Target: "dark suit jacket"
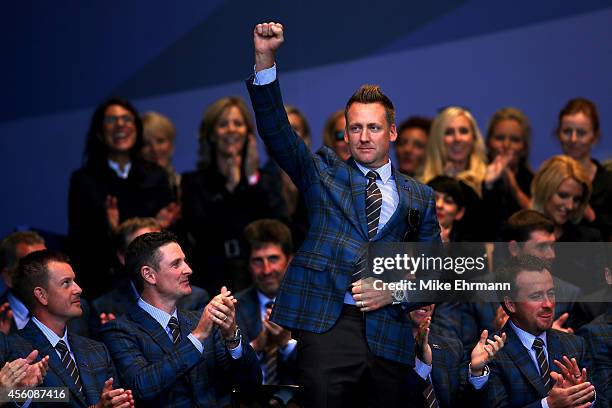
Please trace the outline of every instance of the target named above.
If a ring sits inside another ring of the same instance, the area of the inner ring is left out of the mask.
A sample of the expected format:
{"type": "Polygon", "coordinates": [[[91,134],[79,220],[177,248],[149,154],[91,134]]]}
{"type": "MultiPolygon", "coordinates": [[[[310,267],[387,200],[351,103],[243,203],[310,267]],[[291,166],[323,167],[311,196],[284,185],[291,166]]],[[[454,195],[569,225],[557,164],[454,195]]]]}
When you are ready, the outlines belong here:
{"type": "Polygon", "coordinates": [[[577,331],[577,334],[585,339],[593,366],[592,375],[597,391],[597,399],[596,406],[609,407],[612,402],[612,309],[609,308],[607,312],[601,315],[577,331]]]}
{"type": "MultiPolygon", "coordinates": [[[[83,387],[83,395],[79,394],[74,382],[54,349],[40,329],[31,320],[23,329],[8,337],[9,359],[23,358],[36,348],[39,352],[39,359],[49,354],[49,368],[41,386],[46,387],[68,387],[70,394],[70,407],[87,407],[97,403],[103,388],[105,381],[111,377],[115,379],[113,387],[118,389],[119,383],[109,352],[103,344],[69,332],[68,339],[75,358],[83,387]]],[[[49,404],[40,403],[41,407],[49,406],[49,404]]]]}
{"type": "MultiPolygon", "coordinates": [[[[490,365],[491,369],[491,376],[486,387],[487,401],[487,406],[492,408],[501,407],[526,407],[541,408],[541,399],[548,395],[538,369],[509,323],[502,329],[507,335],[507,341],[503,349],[499,351],[490,365]]],[[[579,366],[588,368],[586,372],[590,372],[590,364],[584,340],[577,336],[553,330],[547,330],[547,342],[548,362],[552,371],[556,367],[553,363],[554,359],[561,361],[563,355],[569,358],[576,358],[579,366]]]]}
{"type": "MultiPolygon", "coordinates": [[[[444,408],[448,407],[479,406],[482,391],[475,390],[468,381],[468,362],[460,341],[455,338],[441,336],[430,333],[429,338],[429,343],[432,350],[432,366],[431,377],[434,390],[439,406],[444,408]]],[[[410,373],[409,387],[411,395],[412,406],[426,406],[423,392],[428,384],[414,371],[410,373]]]]}
{"type": "MultiPolygon", "coordinates": [[[[245,338],[249,343],[256,338],[262,328],[260,313],[260,304],[256,289],[253,285],[252,287],[236,295],[238,301],[237,306],[237,317],[239,325],[245,338]]],[[[295,347],[293,351],[284,362],[278,359],[278,373],[279,383],[285,385],[292,384],[296,384],[296,369],[297,347],[295,347]]]]}
{"type": "MultiPolygon", "coordinates": [[[[90,317],[91,313],[89,304],[86,299],[81,298],[80,300],[81,306],[83,313],[81,317],[75,318],[69,321],[67,325],[69,332],[80,335],[80,336],[89,337],[90,333],[89,329],[89,325],[90,317]]],[[[8,302],[8,294],[11,289],[7,289],[0,297],[0,305],[8,302]]],[[[18,330],[14,318],[11,321],[11,326],[9,334],[16,333],[18,330]]]]}
{"type": "MultiPolygon", "coordinates": [[[[272,157],[289,176],[303,195],[308,211],[310,227],[307,237],[290,264],[275,303],[271,320],[290,329],[320,333],[328,331],[340,317],[344,296],[353,279],[353,275],[369,241],[365,208],[366,179],[352,159],[346,163],[340,160],[331,149],[324,147],[313,155],[302,140],[291,128],[284,109],[278,81],[262,86],[253,86],[251,77],[247,83],[257,121],[258,130],[272,157]]],[[[439,228],[431,189],[394,170],[394,175],[399,196],[399,205],[392,217],[372,241],[387,242],[400,242],[413,235],[419,241],[439,241],[439,228]],[[409,210],[418,211],[421,222],[413,228],[409,226],[409,210]]],[[[389,306],[365,314],[366,338],[371,351],[377,356],[408,364],[414,359],[411,323],[400,308],[389,306]]]]}
{"type": "Polygon", "coordinates": [[[112,289],[113,281],[109,272],[116,258],[114,237],[107,221],[105,205],[107,195],[112,195],[116,197],[121,222],[133,217],[154,217],[160,209],[176,199],[169,185],[167,173],[160,166],[142,161],[133,161],[132,166],[127,179],[119,178],[106,162],[98,166],[85,166],[73,173],[70,180],[69,197],[69,229],[70,253],[75,265],[77,280],[84,290],[83,295],[89,299],[93,299],[112,289]]]}
{"type": "Polygon", "coordinates": [[[136,401],[147,407],[217,407],[217,398],[230,391],[232,383],[237,384],[244,390],[261,383],[261,372],[254,352],[247,342],[242,342],[243,356],[237,360],[232,359],[222,341],[218,330],[213,330],[213,334],[203,342],[204,353],[200,353],[187,336],[198,323],[199,314],[178,309],[178,318],[182,337],[180,342],[174,346],[166,332],[155,319],[135,304],[126,315],[103,326],[100,334],[104,342],[108,347],[126,387],[132,390],[136,401]]]}

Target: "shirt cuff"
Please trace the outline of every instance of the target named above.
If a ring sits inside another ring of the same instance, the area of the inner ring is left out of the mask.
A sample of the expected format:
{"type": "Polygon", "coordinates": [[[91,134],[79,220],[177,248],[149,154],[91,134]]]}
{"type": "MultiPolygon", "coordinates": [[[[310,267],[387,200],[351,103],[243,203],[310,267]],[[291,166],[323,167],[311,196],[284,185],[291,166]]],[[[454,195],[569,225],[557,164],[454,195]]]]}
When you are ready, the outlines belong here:
{"type": "Polygon", "coordinates": [[[240,340],[239,344],[234,348],[233,349],[229,349],[230,354],[232,358],[232,359],[236,360],[241,358],[243,354],[242,341],[240,340]]]}
{"type": "Polygon", "coordinates": [[[284,347],[279,348],[279,352],[281,360],[282,361],[286,361],[289,357],[295,348],[297,343],[297,341],[293,339],[290,339],[286,346],[284,347]]]}
{"type": "Polygon", "coordinates": [[[541,404],[543,408],[549,408],[547,401],[547,398],[546,397],[541,400],[541,404]]]}
{"type": "Polygon", "coordinates": [[[484,387],[488,380],[490,372],[489,368],[485,364],[485,366],[483,370],[483,375],[479,376],[472,376],[470,367],[468,367],[468,380],[473,387],[477,390],[479,390],[484,387]]]}
{"type": "Polygon", "coordinates": [[[253,85],[266,85],[271,83],[276,80],[276,63],[272,67],[262,70],[258,72],[254,70],[254,76],[253,85]]]}
{"type": "Polygon", "coordinates": [[[423,380],[427,380],[430,374],[432,369],[432,365],[428,365],[423,362],[417,357],[415,357],[415,365],[414,369],[415,371],[423,380]]]}
{"type": "Polygon", "coordinates": [[[191,333],[187,336],[189,339],[198,350],[201,353],[203,353],[203,346],[201,342],[191,333]]]}

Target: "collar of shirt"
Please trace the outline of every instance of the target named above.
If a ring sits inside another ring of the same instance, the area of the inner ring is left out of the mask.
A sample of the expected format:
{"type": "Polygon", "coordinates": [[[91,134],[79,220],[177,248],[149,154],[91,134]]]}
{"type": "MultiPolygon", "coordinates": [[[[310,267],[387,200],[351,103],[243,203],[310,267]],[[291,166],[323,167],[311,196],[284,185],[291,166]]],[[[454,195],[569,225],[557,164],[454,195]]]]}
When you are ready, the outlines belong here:
{"type": "Polygon", "coordinates": [[[389,160],[386,164],[376,169],[370,169],[355,161],[357,166],[363,174],[365,176],[371,170],[375,171],[378,175],[383,184],[385,184],[391,179],[393,175],[391,161],[389,160]]]}
{"type": "Polygon", "coordinates": [[[127,179],[128,178],[131,167],[131,162],[129,162],[125,165],[123,170],[121,170],[121,168],[119,164],[109,159],[108,160],[108,165],[117,175],[119,177],[123,179],[127,179]]]}
{"type": "Polygon", "coordinates": [[[67,330],[65,329],[63,337],[58,336],[49,328],[41,322],[33,315],[31,319],[35,325],[40,329],[51,344],[55,348],[57,344],[60,340],[63,340],[67,346],[68,350],[72,355],[72,351],[68,341],[67,330]]]}
{"type": "Polygon", "coordinates": [[[140,307],[158,322],[162,327],[164,331],[168,331],[167,327],[169,321],[171,317],[175,317],[178,320],[176,307],[172,314],[169,314],[162,310],[155,307],[144,301],[140,296],[137,302],[139,307],[140,307]]]}
{"type": "Polygon", "coordinates": [[[518,327],[510,320],[509,321],[510,325],[517,335],[523,345],[528,351],[532,350],[533,343],[536,337],[540,338],[544,343],[545,350],[547,348],[547,342],[546,331],[542,332],[539,336],[535,336],[525,331],[518,327]]]}
{"type": "MultiPolygon", "coordinates": [[[[16,323],[25,321],[27,323],[29,315],[29,311],[25,305],[16,297],[10,291],[7,293],[7,297],[11,310],[13,311],[13,315],[15,319],[16,323]]],[[[24,326],[18,327],[20,330],[24,326]]]]}
{"type": "Polygon", "coordinates": [[[275,300],[275,298],[270,298],[258,290],[256,290],[257,295],[258,297],[260,309],[260,315],[262,316],[262,320],[265,315],[266,311],[266,307],[265,306],[268,302],[272,301],[273,303],[275,300]]]}

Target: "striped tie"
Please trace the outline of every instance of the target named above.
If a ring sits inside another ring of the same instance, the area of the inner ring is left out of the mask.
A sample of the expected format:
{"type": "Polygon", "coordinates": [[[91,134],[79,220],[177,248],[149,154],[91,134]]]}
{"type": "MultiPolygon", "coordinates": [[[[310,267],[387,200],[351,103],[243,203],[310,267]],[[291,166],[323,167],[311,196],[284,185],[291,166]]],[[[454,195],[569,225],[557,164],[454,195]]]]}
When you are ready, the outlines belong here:
{"type": "Polygon", "coordinates": [[[436,398],[432,384],[428,377],[427,382],[427,386],[423,392],[424,397],[426,402],[425,405],[426,408],[439,408],[439,405],[436,398]]]}
{"type": "Polygon", "coordinates": [[[74,382],[80,394],[82,394],[82,385],[79,373],[76,366],[75,362],[70,353],[66,344],[62,339],[55,346],[56,350],[60,353],[61,360],[74,382]]]}
{"type": "Polygon", "coordinates": [[[377,174],[375,171],[370,170],[367,174],[368,183],[366,189],[366,215],[368,227],[368,237],[370,240],[377,234],[378,227],[382,204],[382,194],[376,182],[377,174]]]}
{"type": "Polygon", "coordinates": [[[178,321],[173,315],[168,322],[168,327],[170,330],[172,337],[173,344],[179,343],[180,339],[180,330],[179,326],[178,321]]]}
{"type": "Polygon", "coordinates": [[[545,389],[548,391],[550,388],[550,382],[551,382],[549,365],[544,352],[544,344],[543,340],[539,338],[535,338],[532,347],[536,353],[536,357],[540,372],[544,385],[545,389]]]}
{"type": "MultiPolygon", "coordinates": [[[[277,365],[278,367],[278,346],[271,346],[265,348],[265,355],[263,360],[264,374],[265,384],[270,385],[274,385],[278,384],[277,365]]],[[[272,308],[274,305],[274,301],[270,301],[265,304],[265,308],[268,309],[272,308]]]]}

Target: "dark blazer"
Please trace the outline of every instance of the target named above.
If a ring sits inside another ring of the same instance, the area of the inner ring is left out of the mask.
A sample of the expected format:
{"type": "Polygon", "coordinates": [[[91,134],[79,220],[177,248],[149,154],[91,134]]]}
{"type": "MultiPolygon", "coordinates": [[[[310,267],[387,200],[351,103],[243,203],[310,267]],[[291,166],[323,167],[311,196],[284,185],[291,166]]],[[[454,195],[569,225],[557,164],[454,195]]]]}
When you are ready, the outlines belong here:
{"type": "Polygon", "coordinates": [[[593,366],[592,374],[593,380],[597,389],[597,399],[596,406],[609,407],[612,402],[612,310],[610,307],[607,312],[601,315],[577,331],[577,334],[585,339],[593,366]]]}
{"type": "Polygon", "coordinates": [[[70,180],[69,199],[69,233],[70,253],[75,263],[78,283],[83,287],[85,297],[92,300],[113,288],[109,273],[116,257],[113,235],[107,220],[105,206],[107,195],[117,196],[120,222],[133,217],[154,217],[160,209],[176,199],[169,185],[167,173],[159,166],[141,161],[133,161],[132,166],[127,179],[121,179],[105,162],[100,166],[86,166],[74,172],[70,180]]]}
{"type": "MultiPolygon", "coordinates": [[[[9,336],[8,343],[10,352],[9,359],[24,358],[35,348],[39,351],[39,359],[47,355],[49,356],[49,367],[41,387],[68,387],[70,393],[68,407],[86,407],[97,404],[105,381],[111,377],[115,379],[113,387],[118,389],[119,385],[114,367],[107,348],[103,344],[72,333],[68,331],[68,341],[73,352],[83,387],[83,396],[79,393],[74,382],[56,352],[40,329],[31,320],[23,329],[9,336]]],[[[41,403],[40,407],[45,407],[50,404],[41,403]]]]}
{"type": "MultiPolygon", "coordinates": [[[[308,211],[310,227],[307,237],[290,264],[275,303],[271,320],[287,328],[319,333],[328,331],[336,322],[341,314],[344,296],[353,279],[353,274],[368,242],[365,200],[366,179],[352,159],[344,163],[326,146],[313,155],[299,136],[292,130],[285,112],[278,81],[262,86],[252,86],[252,76],[247,83],[257,121],[258,130],[272,157],[289,176],[303,195],[308,211]]],[[[432,190],[393,169],[399,197],[399,205],[392,217],[372,241],[401,242],[409,235],[419,241],[439,241],[439,226],[436,216],[432,190]],[[414,214],[418,212],[421,222],[411,227],[408,220],[409,210],[414,214]]],[[[365,314],[366,339],[371,350],[377,356],[408,364],[414,359],[411,323],[401,308],[389,306],[365,314]]]]}
{"type": "MultiPolygon", "coordinates": [[[[241,292],[236,295],[237,302],[237,315],[238,323],[241,328],[244,337],[249,343],[256,338],[262,328],[260,313],[260,304],[256,289],[253,285],[251,288],[241,292]]],[[[278,359],[278,375],[279,383],[285,385],[296,384],[296,370],[297,346],[284,362],[278,359]]]]}
{"type": "Polygon", "coordinates": [[[132,390],[137,403],[147,407],[217,407],[217,397],[230,393],[232,384],[237,384],[244,390],[261,383],[261,372],[254,352],[247,342],[242,343],[243,355],[239,360],[233,360],[222,341],[218,330],[214,329],[213,334],[204,341],[202,355],[196,348],[187,336],[197,325],[199,318],[197,313],[178,309],[178,318],[182,337],[180,342],[174,346],[166,332],[155,319],[135,304],[126,315],[103,326],[100,335],[104,342],[108,347],[126,387],[132,390]]]}
{"type": "MultiPolygon", "coordinates": [[[[89,304],[86,299],[80,298],[81,308],[83,312],[82,317],[74,318],[69,321],[67,325],[69,332],[82,336],[87,337],[90,335],[89,326],[91,312],[89,304]]],[[[11,289],[7,289],[0,297],[0,305],[8,302],[8,294],[11,289]]],[[[18,330],[14,318],[11,321],[11,326],[9,334],[16,333],[18,330]]]]}
{"type": "MultiPolygon", "coordinates": [[[[541,399],[548,395],[541,377],[533,361],[509,323],[502,329],[507,335],[507,341],[503,349],[499,351],[490,365],[491,373],[486,389],[487,399],[487,407],[526,407],[541,408],[541,399]]],[[[556,367],[553,363],[554,359],[561,361],[562,356],[566,355],[569,359],[576,358],[579,366],[588,368],[586,372],[590,372],[590,364],[584,340],[577,336],[553,330],[547,330],[547,342],[548,362],[552,371],[556,367]]]]}
{"type": "MultiPolygon", "coordinates": [[[[432,366],[431,377],[437,401],[440,407],[448,407],[479,406],[480,399],[483,394],[482,390],[476,391],[468,381],[468,361],[460,341],[455,338],[441,336],[430,333],[429,338],[429,343],[432,350],[432,366]]],[[[426,406],[423,392],[428,384],[414,371],[410,375],[411,379],[409,385],[411,392],[411,401],[415,401],[412,406],[426,406]]]]}

